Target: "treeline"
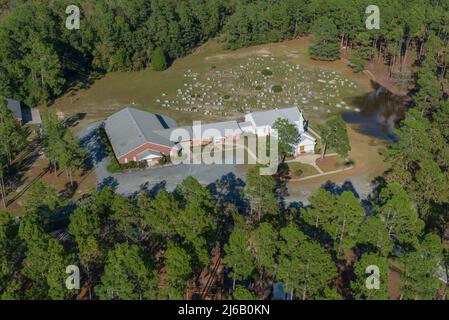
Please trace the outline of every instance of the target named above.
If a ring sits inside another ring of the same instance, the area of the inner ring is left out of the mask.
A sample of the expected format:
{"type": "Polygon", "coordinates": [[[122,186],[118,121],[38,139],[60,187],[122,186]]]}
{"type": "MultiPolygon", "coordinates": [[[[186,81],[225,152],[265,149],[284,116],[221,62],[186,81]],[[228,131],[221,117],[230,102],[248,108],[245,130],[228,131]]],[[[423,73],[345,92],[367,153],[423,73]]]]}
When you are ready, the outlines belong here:
{"type": "Polygon", "coordinates": [[[0,95],[16,98],[32,106],[48,101],[62,93],[66,85],[71,85],[70,80],[85,80],[93,70],[99,72],[139,70],[149,65],[155,48],[160,48],[169,59],[174,59],[189,53],[200,44],[216,34],[221,29],[224,18],[228,11],[226,0],[185,0],[181,1],[155,0],[76,1],[55,0],[57,1],[30,1],[15,8],[8,17],[3,17],[0,27],[0,95]],[[82,15],[80,30],[68,30],[65,26],[67,16],[66,7],[73,4],[79,6],[82,15]]]}
{"type": "MultiPolygon", "coordinates": [[[[340,48],[347,48],[351,58],[351,63],[358,70],[362,69],[366,59],[385,59],[389,65],[391,71],[403,72],[405,64],[410,60],[412,49],[417,51],[420,58],[423,53],[423,44],[433,35],[437,35],[442,41],[438,44],[440,53],[438,61],[441,77],[445,76],[448,58],[449,22],[449,5],[446,1],[430,0],[426,1],[416,0],[383,0],[375,2],[380,10],[380,30],[367,30],[365,24],[368,15],[364,12],[371,2],[364,0],[296,0],[272,1],[256,0],[254,1],[239,1],[233,14],[224,28],[227,47],[232,48],[238,48],[258,44],[289,39],[312,32],[312,41],[321,41],[324,34],[325,41],[322,46],[331,44],[340,48]]],[[[327,60],[337,60],[340,56],[339,50],[332,49],[330,56],[323,55],[318,52],[311,51],[312,57],[327,60]]]]}
{"type": "MultiPolygon", "coordinates": [[[[366,60],[386,61],[390,67],[390,73],[403,74],[405,65],[417,54],[419,61],[426,53],[424,44],[432,37],[439,40],[432,44],[438,52],[438,72],[442,81],[447,75],[449,28],[449,4],[438,0],[420,1],[395,0],[391,1],[381,0],[376,3],[380,9],[381,28],[377,30],[366,30],[365,23],[368,0],[256,0],[252,1],[242,0],[227,1],[221,0],[155,0],[73,1],[81,10],[81,30],[69,30],[65,28],[67,2],[63,0],[50,1],[30,1],[14,9],[8,17],[3,17],[0,27],[0,94],[17,98],[32,106],[45,102],[59,95],[76,80],[86,80],[93,71],[101,72],[139,70],[150,65],[155,51],[171,60],[183,56],[210,38],[223,33],[224,46],[232,49],[258,44],[294,38],[300,35],[312,33],[312,45],[310,53],[313,58],[323,60],[337,60],[340,56],[340,48],[347,48],[351,65],[357,71],[363,70],[366,60]]],[[[161,65],[165,67],[167,63],[162,60],[161,65]]]]}
{"type": "MultiPolygon", "coordinates": [[[[69,218],[64,213],[69,204],[59,201],[56,192],[42,186],[36,188],[27,206],[28,213],[18,222],[3,213],[0,222],[0,290],[2,298],[43,299],[74,298],[74,294],[64,288],[67,264],[78,264],[82,271],[82,286],[92,289],[93,297],[102,299],[183,298],[198,275],[210,262],[213,248],[219,248],[229,275],[234,281],[233,298],[263,297],[262,291],[273,281],[280,281],[297,299],[357,298],[361,299],[388,298],[387,269],[392,260],[401,272],[401,297],[405,299],[436,299],[441,282],[437,278],[438,269],[444,265],[441,238],[447,237],[449,216],[449,109],[447,85],[448,38],[448,3],[439,1],[380,1],[381,29],[368,31],[364,27],[366,2],[357,0],[341,1],[313,1],[237,1],[228,8],[219,2],[215,2],[223,16],[235,10],[224,28],[226,44],[232,48],[289,38],[313,29],[312,53],[318,58],[334,59],[335,45],[345,47],[364,64],[365,59],[386,59],[392,70],[401,71],[414,51],[416,55],[415,88],[412,93],[413,104],[397,132],[398,141],[390,144],[384,153],[392,168],[381,178],[374,194],[362,202],[352,192],[320,189],[310,198],[311,205],[306,208],[285,208],[279,204],[284,190],[274,178],[258,175],[257,169],[250,171],[244,189],[224,183],[211,192],[190,177],[173,193],[162,191],[151,197],[143,193],[138,197],[124,198],[107,189],[87,197],[69,218]],[[365,290],[366,270],[367,265],[378,265],[381,272],[381,290],[365,290]],[[65,240],[56,240],[57,231],[68,231],[65,240]],[[244,204],[228,201],[240,197],[244,204]]],[[[62,28],[65,8],[59,0],[50,5],[31,4],[18,8],[0,27],[0,93],[26,100],[30,105],[57,95],[63,87],[65,76],[80,72],[138,69],[148,65],[153,48],[161,47],[172,59],[185,53],[176,51],[178,39],[169,36],[177,23],[146,29],[141,26],[159,26],[151,8],[158,4],[171,10],[184,2],[146,1],[140,7],[134,6],[139,1],[113,2],[99,1],[95,4],[81,4],[93,24],[74,34],[62,28]],[[145,11],[141,8],[150,8],[148,24],[142,23],[145,11]],[[152,33],[137,30],[150,30],[168,34],[159,39],[152,33]]],[[[10,126],[4,126],[0,134],[5,137],[18,131],[9,112],[0,114],[10,126]]],[[[6,164],[17,151],[17,144],[2,144],[2,159],[6,164]]],[[[199,43],[220,30],[223,23],[221,19],[214,32],[195,38],[199,43]]],[[[64,139],[64,131],[55,130],[55,136],[64,139]]],[[[64,167],[64,159],[53,159],[58,165],[64,167]]]]}
{"type": "Polygon", "coordinates": [[[426,222],[428,228],[435,230],[442,236],[447,238],[449,230],[449,114],[449,105],[446,82],[442,81],[441,52],[436,44],[441,44],[442,39],[434,35],[428,41],[423,44],[423,57],[419,59],[416,75],[416,88],[412,94],[412,108],[407,112],[405,117],[396,133],[399,139],[396,143],[391,143],[384,152],[387,160],[391,163],[392,167],[386,175],[387,181],[396,181],[404,187],[417,205],[420,215],[426,222]]]}
{"type": "Polygon", "coordinates": [[[66,266],[77,265],[81,272],[81,284],[85,298],[100,299],[185,299],[194,287],[204,285],[197,276],[221,256],[226,274],[234,282],[227,285],[230,299],[262,299],[273,282],[281,282],[294,299],[389,299],[389,258],[396,257],[395,264],[402,271],[400,290],[402,299],[434,299],[443,297],[438,271],[444,266],[442,242],[437,235],[424,232],[424,223],[406,192],[397,182],[382,186],[374,199],[361,202],[353,192],[334,186],[317,190],[310,199],[310,206],[303,208],[295,206],[284,207],[279,200],[285,192],[284,186],[270,176],[260,176],[258,166],[248,171],[246,186],[230,177],[207,189],[192,177],[188,177],[171,193],[163,189],[153,192],[143,191],[129,198],[120,196],[107,188],[86,196],[71,214],[67,214],[70,204],[58,197],[56,191],[40,182],[32,187],[26,202],[27,213],[18,222],[6,213],[0,213],[0,299],[74,299],[79,292],[66,289],[66,266]],[[369,290],[366,286],[366,268],[373,265],[380,267],[380,290],[369,290]]]}

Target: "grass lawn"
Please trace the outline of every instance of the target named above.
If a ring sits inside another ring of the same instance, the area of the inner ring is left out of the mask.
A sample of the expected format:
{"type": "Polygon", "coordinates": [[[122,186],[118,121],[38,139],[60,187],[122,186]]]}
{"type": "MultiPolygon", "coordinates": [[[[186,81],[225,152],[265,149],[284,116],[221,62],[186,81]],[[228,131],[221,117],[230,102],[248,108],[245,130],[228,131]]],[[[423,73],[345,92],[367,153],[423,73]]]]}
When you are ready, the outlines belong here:
{"type": "Polygon", "coordinates": [[[81,84],[56,100],[52,107],[62,116],[67,117],[78,113],[85,114],[85,118],[81,121],[81,125],[104,118],[126,106],[132,106],[145,110],[170,116],[182,125],[191,123],[193,119],[207,122],[242,117],[246,112],[288,106],[297,104],[302,108],[312,123],[316,121],[322,122],[331,114],[355,109],[350,104],[353,98],[369,91],[369,80],[365,75],[354,74],[342,61],[330,63],[310,60],[307,53],[308,39],[303,38],[280,43],[263,45],[231,51],[222,49],[221,44],[214,40],[210,41],[185,58],[176,60],[168,70],[161,72],[146,70],[138,72],[118,72],[110,73],[95,81],[89,87],[81,84]],[[270,90],[275,85],[283,86],[282,92],[276,93],[270,90]],[[266,76],[261,73],[268,67],[273,75],[266,76]]]}
{"type": "Polygon", "coordinates": [[[349,166],[346,161],[339,156],[327,156],[322,160],[321,158],[317,159],[316,163],[320,168],[322,170],[325,172],[329,172],[344,169],[348,167],[349,166]]]}
{"type": "Polygon", "coordinates": [[[297,162],[291,162],[293,163],[288,163],[288,166],[290,170],[291,177],[294,178],[302,178],[314,175],[319,173],[314,167],[310,165],[297,162]],[[299,169],[303,172],[299,175],[297,175],[299,169]]]}
{"type": "MultiPolygon", "coordinates": [[[[314,175],[319,173],[314,167],[310,165],[297,162],[292,162],[294,163],[288,163],[288,165],[290,173],[291,178],[295,179],[299,178],[303,178],[314,175]],[[303,172],[300,176],[296,175],[297,170],[299,169],[303,172]]],[[[255,165],[250,164],[246,164],[244,165],[237,165],[237,168],[238,172],[245,173],[252,167],[255,165]]]]}

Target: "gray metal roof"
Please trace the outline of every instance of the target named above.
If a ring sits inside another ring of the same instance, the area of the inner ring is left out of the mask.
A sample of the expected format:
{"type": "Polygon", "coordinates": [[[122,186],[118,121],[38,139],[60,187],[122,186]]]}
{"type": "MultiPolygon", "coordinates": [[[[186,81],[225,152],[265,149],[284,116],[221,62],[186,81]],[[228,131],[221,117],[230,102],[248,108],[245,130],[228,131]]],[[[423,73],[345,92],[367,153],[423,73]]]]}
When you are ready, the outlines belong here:
{"type": "Polygon", "coordinates": [[[172,119],[165,116],[157,115],[151,113],[128,107],[110,116],[105,122],[105,130],[110,140],[112,146],[117,157],[125,155],[146,143],[151,143],[165,146],[172,147],[173,143],[167,138],[155,132],[176,126],[176,122],[172,119]]]}
{"type": "Polygon", "coordinates": [[[22,120],[22,111],[20,102],[16,100],[6,98],[7,105],[8,109],[9,109],[12,111],[16,118],[22,120]]]}
{"type": "Polygon", "coordinates": [[[246,121],[244,122],[239,122],[238,124],[241,129],[251,127],[251,129],[253,125],[252,124],[250,121],[246,121]]]}
{"type": "Polygon", "coordinates": [[[289,120],[289,122],[293,123],[301,118],[301,113],[297,107],[290,107],[292,108],[279,109],[275,109],[267,111],[257,112],[251,113],[257,127],[264,126],[272,126],[277,119],[281,118],[289,120]]]}
{"type": "MultiPolygon", "coordinates": [[[[236,121],[224,121],[226,122],[206,123],[201,123],[201,139],[203,140],[213,138],[220,138],[226,136],[226,131],[231,132],[231,134],[241,134],[242,130],[236,121]],[[212,132],[211,129],[217,130],[217,132],[212,132]]],[[[156,134],[160,135],[166,139],[170,139],[171,134],[177,129],[181,129],[185,130],[185,134],[189,134],[189,140],[196,139],[200,139],[200,137],[195,137],[196,131],[193,126],[184,126],[182,127],[176,127],[168,129],[155,131],[156,134]]],[[[176,142],[180,142],[177,139],[176,142]]]]}
{"type": "Polygon", "coordinates": [[[165,139],[170,140],[173,142],[180,142],[182,141],[181,137],[175,136],[175,130],[184,130],[182,133],[183,137],[188,136],[188,140],[189,142],[192,138],[192,127],[190,126],[184,126],[178,127],[174,126],[174,127],[167,129],[159,130],[155,130],[154,133],[159,135],[165,139]],[[172,134],[173,132],[173,140],[170,139],[172,134]]]}
{"type": "MultiPolygon", "coordinates": [[[[214,123],[202,124],[201,127],[201,131],[202,139],[225,137],[230,135],[239,134],[243,133],[241,129],[236,120],[231,121],[219,122],[214,123]]],[[[195,135],[195,129],[194,132],[195,135]]]]}

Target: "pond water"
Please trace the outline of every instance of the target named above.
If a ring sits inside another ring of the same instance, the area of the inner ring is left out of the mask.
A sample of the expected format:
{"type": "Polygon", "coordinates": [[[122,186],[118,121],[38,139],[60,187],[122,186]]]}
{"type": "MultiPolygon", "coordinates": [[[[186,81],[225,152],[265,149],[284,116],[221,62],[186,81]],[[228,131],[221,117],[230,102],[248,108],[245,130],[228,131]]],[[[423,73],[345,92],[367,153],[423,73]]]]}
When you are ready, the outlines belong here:
{"type": "Polygon", "coordinates": [[[405,113],[407,109],[407,101],[402,97],[397,96],[378,84],[373,82],[373,91],[362,96],[351,99],[348,103],[360,109],[360,112],[347,112],[342,114],[344,120],[348,123],[355,124],[359,132],[371,136],[382,139],[395,140],[397,139],[394,133],[394,129],[398,126],[399,122],[404,119],[405,113]]]}

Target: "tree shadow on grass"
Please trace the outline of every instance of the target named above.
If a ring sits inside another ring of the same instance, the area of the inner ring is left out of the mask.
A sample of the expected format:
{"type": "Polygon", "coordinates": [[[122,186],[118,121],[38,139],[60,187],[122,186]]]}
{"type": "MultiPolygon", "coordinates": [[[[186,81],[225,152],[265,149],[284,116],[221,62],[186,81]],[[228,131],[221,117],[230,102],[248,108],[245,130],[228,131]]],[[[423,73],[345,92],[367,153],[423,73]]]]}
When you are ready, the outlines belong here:
{"type": "Polygon", "coordinates": [[[82,120],[86,117],[87,113],[83,112],[84,113],[78,113],[66,119],[65,118],[64,124],[69,127],[76,127],[79,123],[82,120]]]}
{"type": "Polygon", "coordinates": [[[72,185],[70,182],[69,182],[65,184],[64,188],[65,189],[61,191],[60,196],[64,199],[69,200],[67,199],[72,199],[79,187],[78,182],[74,181],[72,185]]]}

